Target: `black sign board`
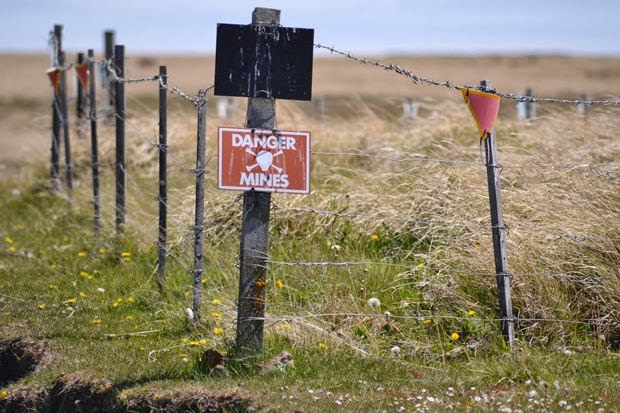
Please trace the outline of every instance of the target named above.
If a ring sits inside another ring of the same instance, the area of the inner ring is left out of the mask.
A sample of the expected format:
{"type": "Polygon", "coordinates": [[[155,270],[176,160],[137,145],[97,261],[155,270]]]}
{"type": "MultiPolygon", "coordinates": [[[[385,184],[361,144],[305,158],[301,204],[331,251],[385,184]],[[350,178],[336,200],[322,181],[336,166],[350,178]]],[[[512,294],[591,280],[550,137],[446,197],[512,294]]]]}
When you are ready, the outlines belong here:
{"type": "Polygon", "coordinates": [[[314,30],[310,29],[248,25],[218,24],[217,31],[214,95],[304,100],[311,100],[313,49],[314,30]]]}

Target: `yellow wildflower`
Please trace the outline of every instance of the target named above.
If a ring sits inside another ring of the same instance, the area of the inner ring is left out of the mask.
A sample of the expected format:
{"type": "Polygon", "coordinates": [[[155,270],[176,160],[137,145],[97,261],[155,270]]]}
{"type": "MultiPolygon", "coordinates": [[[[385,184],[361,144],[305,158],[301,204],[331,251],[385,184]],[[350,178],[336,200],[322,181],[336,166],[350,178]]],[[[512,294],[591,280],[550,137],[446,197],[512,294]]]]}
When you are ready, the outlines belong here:
{"type": "Polygon", "coordinates": [[[207,283],[207,278],[203,277],[201,280],[201,282],[203,285],[207,283]]]}
{"type": "Polygon", "coordinates": [[[182,343],[186,344],[190,342],[189,338],[185,337],[184,337],[180,339],[181,343],[182,343]]]}
{"type": "Polygon", "coordinates": [[[216,335],[222,335],[223,333],[223,329],[219,327],[215,327],[213,330],[213,333],[216,335]]]}
{"type": "Polygon", "coordinates": [[[80,271],[79,275],[84,278],[88,280],[90,280],[94,277],[91,274],[85,271],[80,271]]]}
{"type": "Polygon", "coordinates": [[[104,254],[106,253],[106,249],[102,247],[98,249],[98,251],[100,254],[104,254]]]}
{"type": "Polygon", "coordinates": [[[56,284],[49,284],[48,287],[50,289],[58,289],[58,285],[56,284]]]}
{"type": "Polygon", "coordinates": [[[7,244],[12,244],[14,242],[13,239],[8,236],[6,237],[4,238],[6,239],[4,239],[7,244]]]}
{"type": "Polygon", "coordinates": [[[40,310],[44,310],[46,308],[46,304],[40,304],[36,307],[40,310]]]}
{"type": "Polygon", "coordinates": [[[469,310],[468,313],[469,316],[475,316],[476,314],[477,313],[473,310],[469,310]]]}
{"type": "Polygon", "coordinates": [[[143,346],[139,348],[139,350],[144,351],[145,350],[145,346],[144,348],[143,346]]]}
{"type": "Polygon", "coordinates": [[[201,345],[206,345],[208,344],[208,340],[206,339],[202,339],[197,342],[201,345]]]}
{"type": "Polygon", "coordinates": [[[379,236],[376,234],[372,234],[371,237],[371,241],[375,241],[379,240],[379,236]]]}
{"type": "Polygon", "coordinates": [[[281,279],[277,279],[276,282],[276,286],[279,288],[283,288],[284,284],[284,281],[281,279]]]}
{"type": "Polygon", "coordinates": [[[326,344],[322,342],[319,343],[319,348],[322,350],[327,350],[328,348],[327,344],[326,344]]]}
{"type": "Polygon", "coordinates": [[[1,390],[0,393],[0,400],[4,400],[8,399],[8,391],[6,390],[1,390]]]}
{"type": "Polygon", "coordinates": [[[71,305],[75,305],[77,302],[77,298],[70,298],[72,299],[68,299],[63,302],[66,304],[71,305]]]}
{"type": "Polygon", "coordinates": [[[126,319],[130,321],[134,319],[134,316],[132,315],[128,315],[127,314],[126,319]]]}
{"type": "Polygon", "coordinates": [[[77,257],[86,257],[87,255],[88,254],[84,251],[79,251],[77,255],[79,256],[77,257]]]}
{"type": "Polygon", "coordinates": [[[80,297],[83,298],[87,297],[87,294],[83,292],[80,291],[79,294],[80,297]]]}
{"type": "Polygon", "coordinates": [[[131,296],[129,297],[128,297],[126,301],[129,303],[131,303],[135,302],[135,298],[131,296]]]}
{"type": "Polygon", "coordinates": [[[287,331],[291,331],[292,329],[293,328],[289,325],[291,324],[286,323],[282,323],[281,326],[282,329],[287,331]]]}
{"type": "Polygon", "coordinates": [[[214,318],[218,318],[218,319],[222,317],[221,313],[217,312],[213,312],[211,313],[214,318]]]}
{"type": "Polygon", "coordinates": [[[457,332],[454,332],[450,335],[450,339],[454,341],[455,341],[459,340],[460,336],[459,335],[457,332]]]}
{"type": "Polygon", "coordinates": [[[16,247],[12,246],[11,245],[8,249],[9,252],[12,253],[16,253],[17,250],[16,247]]]}
{"type": "Polygon", "coordinates": [[[211,300],[212,304],[220,304],[222,301],[219,299],[216,298],[211,300]]]}
{"type": "Polygon", "coordinates": [[[197,341],[190,341],[189,344],[191,346],[198,346],[201,344],[197,341]]]}
{"type": "Polygon", "coordinates": [[[423,322],[425,325],[429,325],[432,324],[432,320],[430,319],[427,319],[423,320],[423,322]]]}
{"type": "Polygon", "coordinates": [[[131,260],[131,253],[126,251],[121,253],[121,258],[125,261],[127,262],[131,260]]]}
{"type": "Polygon", "coordinates": [[[53,263],[49,265],[49,269],[53,271],[54,270],[56,270],[57,266],[57,265],[53,263]]]}
{"type": "Polygon", "coordinates": [[[188,357],[188,354],[184,353],[179,353],[179,357],[184,358],[188,357]]]}
{"type": "Polygon", "coordinates": [[[93,319],[91,322],[92,324],[97,325],[101,324],[102,320],[100,319],[93,319]]]}

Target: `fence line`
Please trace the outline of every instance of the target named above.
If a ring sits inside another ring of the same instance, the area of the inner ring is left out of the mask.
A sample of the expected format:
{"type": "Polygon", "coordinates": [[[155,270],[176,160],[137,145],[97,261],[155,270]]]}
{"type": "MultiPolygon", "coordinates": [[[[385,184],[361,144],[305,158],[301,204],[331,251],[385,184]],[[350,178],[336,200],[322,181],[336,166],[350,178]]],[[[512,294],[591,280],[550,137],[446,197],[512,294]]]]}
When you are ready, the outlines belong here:
{"type": "MultiPolygon", "coordinates": [[[[430,319],[445,319],[490,322],[547,322],[569,324],[619,326],[620,322],[609,321],[609,315],[587,320],[568,320],[556,318],[527,318],[523,317],[485,318],[444,315],[397,315],[373,313],[350,313],[343,312],[302,315],[288,315],[257,317],[243,317],[242,320],[263,320],[282,321],[308,318],[343,317],[381,317],[422,321],[430,319]]],[[[383,266],[408,269],[399,273],[397,277],[418,271],[426,275],[431,272],[424,280],[432,277],[458,275],[491,277],[496,276],[497,272],[484,272],[449,270],[411,264],[382,261],[287,261],[271,260],[263,253],[265,268],[268,264],[283,266],[308,267],[334,267],[383,266]]],[[[118,77],[112,59],[96,62],[108,72],[112,82],[132,84],[132,83],[155,82],[167,91],[190,102],[196,107],[206,106],[206,91],[213,89],[213,85],[207,88],[203,94],[195,95],[188,94],[178,87],[168,85],[160,75],[132,78],[118,77]]],[[[411,162],[457,166],[488,166],[482,160],[476,161],[434,158],[416,155],[411,156],[401,152],[405,156],[400,158],[357,152],[312,151],[312,155],[325,156],[352,156],[383,160],[400,163],[411,162]]],[[[408,78],[415,83],[422,83],[457,90],[478,86],[460,86],[448,80],[444,81],[433,80],[413,73],[407,69],[393,64],[385,64],[375,60],[360,58],[320,44],[315,44],[315,48],[321,48],[355,61],[387,70],[408,78]]],[[[469,225],[450,222],[414,220],[325,210],[321,209],[278,206],[271,202],[271,206],[274,210],[316,214],[317,215],[351,218],[392,220],[417,224],[468,228],[469,225]]],[[[613,173],[603,168],[620,168],[620,164],[613,163],[571,164],[543,163],[495,164],[493,168],[528,169],[561,169],[565,171],[582,170],[598,173],[613,173]]],[[[542,102],[566,104],[595,105],[620,105],[620,100],[590,100],[584,99],[574,100],[515,95],[511,93],[503,93],[492,90],[496,95],[519,102],[542,102]]],[[[501,276],[545,277],[576,282],[599,279],[605,275],[570,274],[572,273],[506,272],[501,276]]],[[[196,222],[187,229],[175,244],[179,246],[187,242],[190,237],[199,231],[204,234],[209,217],[204,217],[200,223],[196,222]]],[[[194,266],[176,253],[168,246],[174,243],[166,242],[164,249],[166,256],[170,256],[191,274],[195,273],[194,266]]],[[[142,186],[136,178],[121,166],[122,171],[129,180],[129,184],[135,186],[139,191],[160,201],[158,195],[142,186]]],[[[178,157],[179,163],[198,178],[205,173],[206,164],[218,156],[210,156],[201,169],[191,168],[190,164],[178,157]]],[[[396,278],[384,286],[384,291],[410,284],[402,284],[403,278],[396,278]]],[[[129,216],[128,220],[137,230],[148,231],[138,221],[129,216]]],[[[232,203],[221,208],[226,212],[239,203],[242,195],[238,195],[232,203]]],[[[139,136],[143,139],[148,135],[132,122],[127,122],[137,131],[139,136]]],[[[584,239],[617,241],[619,238],[588,237],[584,239]]],[[[163,147],[157,142],[147,141],[156,148],[168,152],[168,147],[163,147]]],[[[570,235],[558,235],[578,242],[579,240],[570,235]]],[[[75,65],[72,63],[60,69],[69,70],[75,65]]],[[[196,309],[196,295],[193,307],[196,309]]],[[[118,118],[126,121],[126,116],[118,118]]],[[[502,226],[505,231],[509,228],[502,226]]]]}

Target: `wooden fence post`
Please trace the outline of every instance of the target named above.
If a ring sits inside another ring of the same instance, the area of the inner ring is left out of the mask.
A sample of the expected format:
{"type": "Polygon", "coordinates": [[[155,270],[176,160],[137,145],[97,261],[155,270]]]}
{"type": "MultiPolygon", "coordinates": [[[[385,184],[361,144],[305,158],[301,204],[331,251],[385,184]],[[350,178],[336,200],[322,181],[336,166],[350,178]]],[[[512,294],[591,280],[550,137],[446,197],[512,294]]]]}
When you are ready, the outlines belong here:
{"type": "Polygon", "coordinates": [[[71,198],[73,187],[73,181],[71,152],[70,137],[70,128],[68,116],[66,71],[67,72],[65,65],[65,55],[64,51],[59,51],[59,64],[62,69],[60,84],[60,107],[62,119],[61,124],[62,122],[65,150],[65,163],[66,183],[68,191],[68,194],[71,198]]]}
{"type": "MultiPolygon", "coordinates": [[[[51,179],[52,187],[55,191],[60,189],[59,167],[60,147],[61,143],[60,139],[61,127],[61,115],[59,95],[53,90],[52,120],[51,153],[51,179]]],[[[59,67],[59,54],[61,50],[62,40],[62,25],[55,25],[54,28],[52,42],[53,49],[51,67],[59,67]]]]}
{"type": "Polygon", "coordinates": [[[125,187],[126,183],[125,170],[125,118],[126,114],[125,109],[125,85],[123,80],[125,75],[124,64],[124,55],[125,49],[123,45],[116,45],[114,53],[114,63],[116,74],[120,80],[115,81],[115,98],[116,136],[116,163],[115,167],[116,171],[116,229],[117,233],[122,232],[125,220],[125,187]]]}
{"type": "MultiPolygon", "coordinates": [[[[110,80],[110,75],[106,66],[103,73],[104,73],[103,78],[104,84],[102,85],[107,91],[107,105],[111,110],[106,112],[108,112],[108,118],[112,118],[113,108],[115,107],[114,94],[114,86],[110,80]]],[[[111,62],[114,56],[115,46],[115,32],[112,30],[106,30],[104,33],[104,44],[105,62],[111,62]]]]}
{"type": "MultiPolygon", "coordinates": [[[[501,198],[500,171],[501,166],[497,162],[497,153],[495,132],[488,132],[484,140],[485,146],[485,153],[487,172],[487,179],[489,196],[495,266],[496,270],[496,278],[498,289],[501,322],[500,323],[504,340],[512,350],[515,342],[514,321],[512,308],[511,291],[511,274],[508,272],[505,240],[506,230],[503,219],[501,198]]],[[[483,91],[487,91],[491,90],[490,81],[482,81],[479,88],[483,91]]]]}
{"type": "MultiPolygon", "coordinates": [[[[587,115],[588,107],[586,103],[577,103],[576,108],[577,114],[583,116],[583,117],[587,117],[587,115]]],[[[584,101],[588,100],[588,96],[585,94],[581,94],[579,98],[580,101],[584,101]]]]}
{"type": "MultiPolygon", "coordinates": [[[[253,191],[244,191],[243,202],[243,212],[240,249],[240,275],[236,343],[236,351],[237,355],[249,354],[258,355],[263,353],[265,294],[267,263],[270,206],[271,200],[271,193],[253,191]]],[[[247,119],[247,128],[271,129],[275,128],[275,98],[248,98],[247,119]]],[[[273,26],[278,25],[280,21],[280,10],[261,8],[256,8],[252,15],[252,25],[273,26]]]]}
{"type": "Polygon", "coordinates": [[[97,134],[97,119],[96,100],[95,67],[94,53],[93,49],[88,49],[89,90],[88,95],[90,106],[89,116],[90,120],[91,144],[91,159],[92,169],[93,191],[94,226],[94,232],[95,244],[98,243],[100,228],[100,206],[99,183],[98,149],[97,134]]]}
{"type": "Polygon", "coordinates": [[[163,284],[165,276],[165,271],[167,255],[167,249],[166,245],[167,239],[167,92],[166,88],[167,80],[167,66],[160,66],[159,69],[159,168],[159,194],[158,198],[159,208],[159,215],[158,256],[158,276],[157,283],[160,293],[163,289],[163,284]]]}
{"type": "Polygon", "coordinates": [[[204,178],[205,172],[206,122],[207,94],[206,90],[200,90],[198,94],[197,109],[197,153],[195,175],[196,173],[195,219],[194,232],[195,230],[194,247],[193,291],[193,304],[192,308],[194,316],[193,321],[195,322],[199,321],[202,297],[203,258],[204,224],[204,178]]]}
{"type": "MultiPolygon", "coordinates": [[[[536,116],[536,106],[535,102],[530,101],[526,101],[528,102],[525,102],[525,115],[526,119],[534,119],[536,116]]],[[[534,96],[533,95],[532,89],[528,87],[526,90],[526,96],[530,97],[534,96]]]]}

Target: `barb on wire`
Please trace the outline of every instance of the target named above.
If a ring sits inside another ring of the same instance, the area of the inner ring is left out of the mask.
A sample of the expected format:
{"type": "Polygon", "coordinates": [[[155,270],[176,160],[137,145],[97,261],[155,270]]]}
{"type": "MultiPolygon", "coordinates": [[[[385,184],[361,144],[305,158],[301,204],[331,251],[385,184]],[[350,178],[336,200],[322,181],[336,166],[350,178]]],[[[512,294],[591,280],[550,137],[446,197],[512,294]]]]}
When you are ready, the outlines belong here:
{"type": "MultiPolygon", "coordinates": [[[[196,107],[204,103],[203,101],[204,99],[197,95],[189,95],[179,88],[175,86],[168,85],[167,83],[164,83],[163,79],[158,77],[159,82],[160,86],[167,90],[169,92],[176,95],[181,97],[192,103],[196,107]]],[[[216,86],[212,85],[205,89],[206,93],[211,90],[216,86]]]]}
{"type": "MultiPolygon", "coordinates": [[[[354,56],[349,52],[345,52],[338,50],[334,47],[326,46],[319,43],[315,43],[314,47],[327,50],[332,54],[336,54],[360,63],[373,66],[396,73],[411,80],[414,84],[423,83],[430,85],[446,87],[449,89],[461,90],[467,88],[477,88],[477,86],[467,85],[460,86],[449,80],[434,80],[414,73],[407,69],[395,64],[387,64],[376,60],[354,56]]],[[[534,102],[549,103],[568,104],[575,105],[579,104],[588,105],[620,105],[620,99],[604,100],[582,99],[561,99],[519,95],[512,93],[504,93],[495,91],[494,93],[499,96],[506,99],[511,99],[517,102],[534,102]]]]}

